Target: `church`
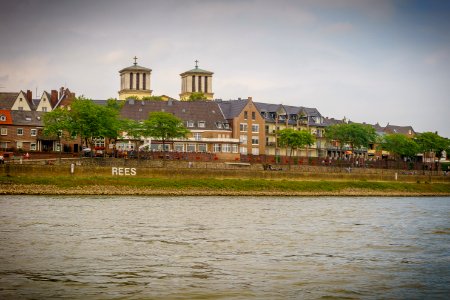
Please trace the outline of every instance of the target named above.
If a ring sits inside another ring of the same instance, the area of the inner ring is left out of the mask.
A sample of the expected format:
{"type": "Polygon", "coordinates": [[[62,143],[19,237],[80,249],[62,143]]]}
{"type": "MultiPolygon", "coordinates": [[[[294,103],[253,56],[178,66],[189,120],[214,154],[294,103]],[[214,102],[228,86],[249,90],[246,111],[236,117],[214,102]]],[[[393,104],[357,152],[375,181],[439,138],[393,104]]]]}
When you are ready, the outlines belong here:
{"type": "MultiPolygon", "coordinates": [[[[134,57],[134,64],[119,71],[120,77],[120,81],[119,100],[125,100],[131,97],[140,99],[153,96],[151,88],[151,76],[152,70],[137,64],[137,57],[134,57]]],[[[186,101],[194,93],[202,93],[207,100],[213,100],[214,94],[212,90],[212,78],[214,73],[200,68],[198,66],[198,60],[196,60],[194,68],[180,74],[181,80],[181,91],[179,95],[181,101],[186,101]]],[[[162,97],[166,100],[170,97],[162,97]]]]}

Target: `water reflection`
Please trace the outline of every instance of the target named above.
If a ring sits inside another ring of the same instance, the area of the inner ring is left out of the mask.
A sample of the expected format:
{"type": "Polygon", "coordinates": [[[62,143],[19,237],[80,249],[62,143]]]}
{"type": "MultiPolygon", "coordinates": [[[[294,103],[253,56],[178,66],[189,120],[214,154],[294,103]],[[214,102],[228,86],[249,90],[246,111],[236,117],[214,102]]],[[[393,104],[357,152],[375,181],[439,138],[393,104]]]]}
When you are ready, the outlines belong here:
{"type": "Polygon", "coordinates": [[[62,197],[0,196],[0,298],[105,298],[211,299],[222,298],[226,299],[373,298],[445,298],[449,292],[450,264],[450,198],[293,198],[159,197],[62,197]]]}

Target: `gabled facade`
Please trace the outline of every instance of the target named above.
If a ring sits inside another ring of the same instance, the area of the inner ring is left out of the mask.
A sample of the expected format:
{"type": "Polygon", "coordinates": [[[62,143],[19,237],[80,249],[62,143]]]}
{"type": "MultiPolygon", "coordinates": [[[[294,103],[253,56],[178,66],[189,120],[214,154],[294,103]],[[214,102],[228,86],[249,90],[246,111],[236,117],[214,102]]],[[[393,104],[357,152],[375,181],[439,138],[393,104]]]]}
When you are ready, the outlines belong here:
{"type": "MultiPolygon", "coordinates": [[[[0,93],[0,150],[22,150],[27,152],[32,151],[59,151],[60,146],[57,137],[46,137],[42,135],[43,125],[43,115],[56,107],[61,103],[73,100],[75,95],[67,89],[61,88],[59,96],[57,91],[52,89],[51,93],[43,92],[41,99],[32,99],[32,93],[29,89],[26,93],[22,91],[15,93],[0,93]]],[[[67,142],[67,149],[71,148],[70,142],[67,142]]]]}
{"type": "Polygon", "coordinates": [[[32,95],[30,90],[26,93],[22,91],[20,91],[15,100],[11,108],[11,110],[17,110],[30,111],[34,110],[34,106],[32,102],[32,95]]]}
{"type": "Polygon", "coordinates": [[[326,155],[325,144],[323,118],[317,109],[298,106],[291,106],[279,104],[259,103],[255,103],[265,121],[266,145],[266,149],[265,154],[270,155],[287,155],[287,148],[279,146],[278,135],[278,131],[288,128],[299,130],[304,130],[308,131],[315,136],[316,140],[313,146],[298,150],[298,153],[293,154],[297,156],[316,157],[326,155]]]}
{"type": "Polygon", "coordinates": [[[256,155],[265,154],[266,143],[265,142],[266,138],[264,129],[265,127],[265,122],[258,109],[250,96],[245,100],[233,100],[225,101],[217,100],[218,103],[225,117],[231,125],[233,132],[233,138],[239,139],[240,145],[240,154],[249,154],[256,155]]]}

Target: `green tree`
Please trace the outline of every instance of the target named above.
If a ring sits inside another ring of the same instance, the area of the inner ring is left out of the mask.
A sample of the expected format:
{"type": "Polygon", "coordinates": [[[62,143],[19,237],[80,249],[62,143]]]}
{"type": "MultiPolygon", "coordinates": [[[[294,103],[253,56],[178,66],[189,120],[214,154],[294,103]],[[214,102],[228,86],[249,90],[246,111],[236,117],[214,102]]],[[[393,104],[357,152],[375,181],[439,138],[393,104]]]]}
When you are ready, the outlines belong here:
{"type": "Polygon", "coordinates": [[[172,114],[165,112],[150,112],[148,119],[144,120],[142,127],[142,134],[147,137],[151,137],[157,140],[162,141],[163,146],[164,158],[165,161],[166,152],[165,145],[167,141],[176,138],[180,138],[184,137],[188,134],[189,130],[184,127],[183,122],[172,114]]]}
{"type": "Polygon", "coordinates": [[[118,118],[118,110],[110,107],[97,105],[90,100],[83,97],[79,97],[72,102],[68,115],[69,117],[69,130],[71,134],[79,136],[81,145],[85,144],[92,149],[96,138],[104,138],[110,141],[112,140],[116,140],[120,129],[121,129],[121,124],[118,118]]]}
{"type": "Polygon", "coordinates": [[[69,113],[68,109],[58,107],[52,111],[44,114],[43,119],[44,125],[43,134],[48,137],[57,138],[60,146],[59,157],[61,161],[62,142],[61,144],[62,139],[71,139],[71,127],[69,113]]]}
{"type": "Polygon", "coordinates": [[[353,123],[348,124],[346,123],[329,126],[325,132],[325,136],[329,141],[334,140],[340,143],[341,148],[346,144],[348,144],[352,150],[357,149],[364,147],[368,148],[369,144],[370,144],[375,142],[377,136],[375,130],[372,126],[363,124],[353,123]]]}
{"type": "MultiPolygon", "coordinates": [[[[294,149],[298,150],[307,146],[311,146],[315,140],[314,136],[308,131],[302,130],[296,130],[288,128],[279,131],[278,133],[280,145],[290,149],[289,157],[291,158],[294,149]]],[[[290,164],[290,158],[289,160],[289,166],[290,164]]]]}
{"type": "Polygon", "coordinates": [[[450,141],[447,139],[438,135],[437,133],[429,132],[425,132],[420,134],[416,137],[416,141],[419,146],[421,152],[434,152],[437,157],[441,157],[442,151],[444,151],[448,152],[450,144],[450,141]]]}
{"type": "Polygon", "coordinates": [[[194,92],[189,95],[188,101],[198,101],[207,100],[207,99],[204,93],[202,92],[194,92]]]}
{"type": "Polygon", "coordinates": [[[115,109],[119,111],[121,110],[125,103],[125,101],[121,100],[117,100],[117,98],[110,98],[108,99],[107,100],[107,107],[115,109]]]}
{"type": "Polygon", "coordinates": [[[386,135],[383,140],[381,145],[383,149],[388,151],[398,157],[396,158],[404,157],[408,157],[410,158],[415,156],[419,151],[419,147],[416,142],[412,139],[402,134],[394,134],[386,135]]]}
{"type": "Polygon", "coordinates": [[[145,96],[140,100],[149,101],[163,101],[165,100],[161,97],[163,96],[145,96]]]}

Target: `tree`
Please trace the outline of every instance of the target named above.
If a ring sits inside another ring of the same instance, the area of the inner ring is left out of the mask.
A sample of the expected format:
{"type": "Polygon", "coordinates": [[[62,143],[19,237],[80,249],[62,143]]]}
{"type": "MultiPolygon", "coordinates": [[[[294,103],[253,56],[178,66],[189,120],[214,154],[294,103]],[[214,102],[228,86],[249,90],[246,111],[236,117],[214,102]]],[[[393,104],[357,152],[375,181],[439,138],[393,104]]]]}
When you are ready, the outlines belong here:
{"type": "Polygon", "coordinates": [[[121,100],[117,100],[117,98],[111,98],[107,99],[107,107],[115,109],[118,111],[120,111],[124,105],[125,103],[125,101],[121,100]]]}
{"type": "Polygon", "coordinates": [[[394,134],[386,135],[383,140],[381,144],[382,148],[390,152],[399,157],[412,157],[416,155],[419,151],[419,147],[416,142],[412,139],[402,134],[394,134]]]}
{"type": "MultiPolygon", "coordinates": [[[[314,137],[309,131],[301,130],[296,130],[288,128],[279,131],[278,134],[281,147],[282,146],[290,147],[290,153],[289,157],[291,158],[294,149],[298,149],[303,148],[306,146],[311,146],[314,142],[314,137]]],[[[290,159],[289,162],[290,165],[290,159]]]]}
{"type": "Polygon", "coordinates": [[[164,101],[163,97],[161,96],[145,96],[140,100],[149,101],[164,101]]]}
{"type": "Polygon", "coordinates": [[[450,141],[447,139],[438,135],[437,133],[427,132],[423,132],[425,133],[420,134],[416,137],[416,141],[419,146],[421,152],[434,152],[436,156],[440,157],[442,155],[442,151],[444,151],[448,152],[450,144],[450,141]]]}
{"type": "Polygon", "coordinates": [[[167,141],[176,138],[181,138],[186,136],[189,130],[185,128],[182,121],[173,115],[169,113],[165,112],[150,112],[148,119],[144,120],[142,127],[142,134],[147,137],[151,137],[158,140],[161,140],[163,145],[164,159],[165,161],[166,152],[165,145],[167,141]]]}
{"type": "Polygon", "coordinates": [[[341,148],[346,144],[348,144],[352,150],[364,147],[368,148],[369,144],[376,142],[375,141],[377,136],[375,130],[372,126],[363,124],[353,123],[348,124],[344,123],[329,126],[326,130],[325,135],[328,140],[334,140],[340,143],[341,148]]]}
{"type": "Polygon", "coordinates": [[[203,92],[194,92],[189,95],[188,101],[198,101],[207,100],[207,99],[203,92]]]}
{"type": "Polygon", "coordinates": [[[58,107],[54,110],[43,115],[43,120],[44,124],[43,135],[50,137],[57,138],[60,146],[59,152],[61,161],[61,152],[62,148],[61,141],[64,138],[71,138],[70,129],[71,127],[69,115],[69,111],[63,108],[58,107]]]}
{"type": "Polygon", "coordinates": [[[117,139],[121,124],[118,118],[118,110],[114,108],[97,105],[90,100],[83,97],[78,97],[73,102],[68,110],[68,130],[73,136],[75,135],[79,136],[81,145],[85,144],[90,147],[93,148],[96,138],[103,138],[111,140],[117,139]]]}

